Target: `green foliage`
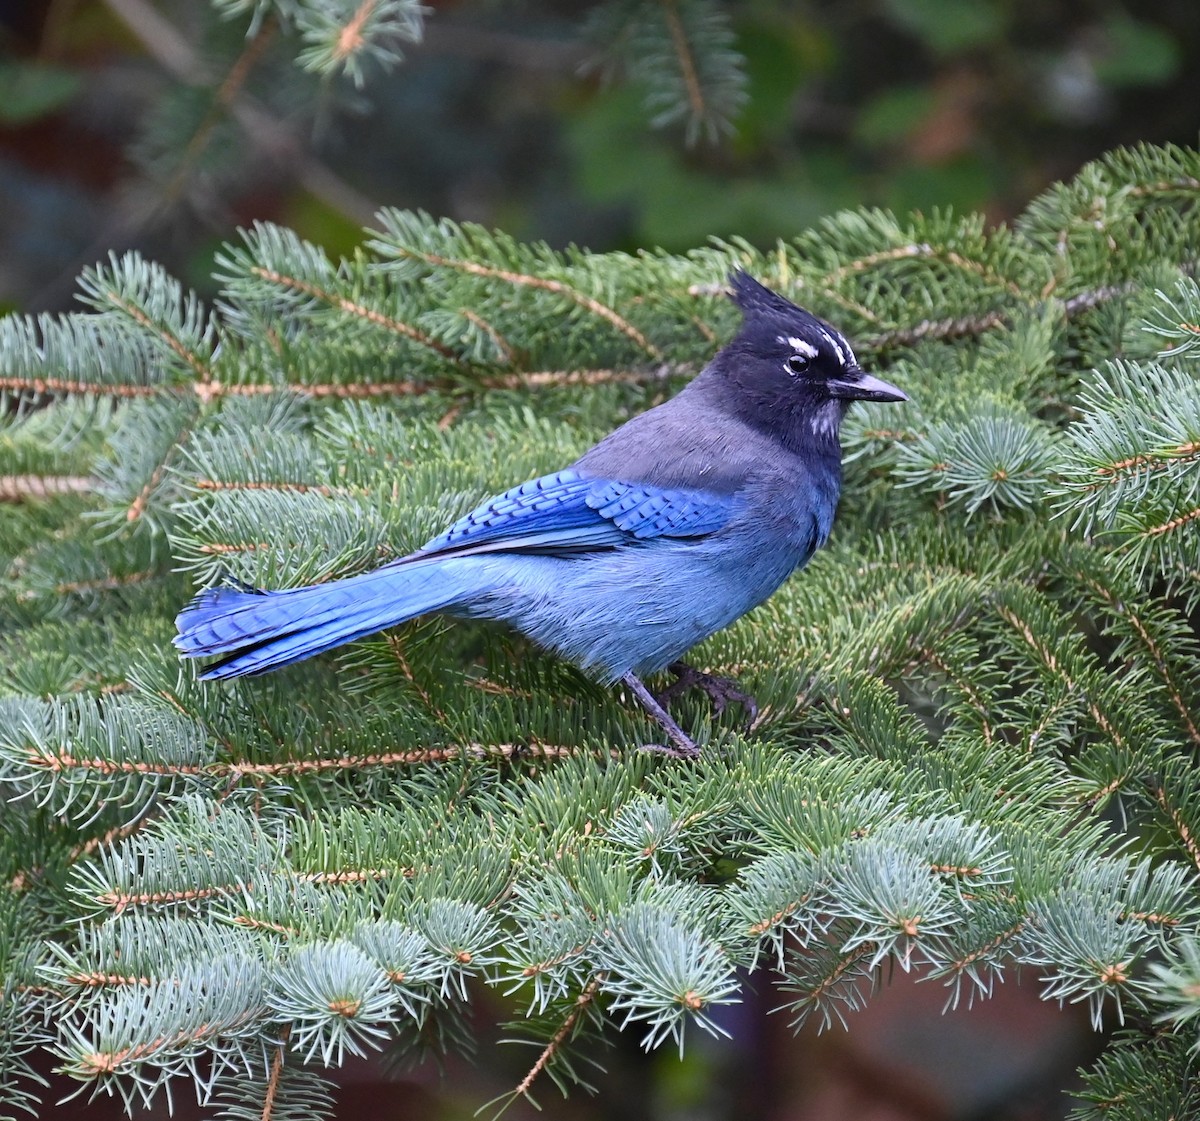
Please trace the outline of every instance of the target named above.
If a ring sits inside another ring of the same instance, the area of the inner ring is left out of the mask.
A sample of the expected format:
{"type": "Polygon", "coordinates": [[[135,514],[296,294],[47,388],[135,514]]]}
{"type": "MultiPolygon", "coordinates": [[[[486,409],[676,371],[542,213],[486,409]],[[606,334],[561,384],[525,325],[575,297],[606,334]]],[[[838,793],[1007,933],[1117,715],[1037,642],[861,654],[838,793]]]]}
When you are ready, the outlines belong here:
{"type": "MultiPolygon", "coordinates": [[[[597,70],[610,80],[622,71],[645,90],[645,108],[654,127],[683,123],[689,145],[705,134],[712,141],[731,130],[732,120],[746,99],[742,57],[735,48],[728,11],[714,0],[610,0],[594,7],[579,32],[591,51],[587,69],[597,70]]],[[[376,0],[366,5],[359,0],[213,0],[215,9],[229,21],[248,22],[250,36],[259,35],[269,23],[278,24],[289,38],[297,66],[326,78],[345,77],[361,88],[372,77],[395,66],[403,57],[401,45],[420,43],[429,9],[416,0],[376,0]]]]}
{"type": "Polygon", "coordinates": [[[742,59],[734,49],[734,38],[726,10],[713,0],[609,0],[590,14],[586,35],[599,47],[595,64],[609,76],[621,68],[645,88],[645,105],[653,126],[660,127],[684,121],[687,143],[694,143],[703,132],[713,142],[723,133],[732,132],[733,120],[746,98],[742,59]]]}
{"type": "Polygon", "coordinates": [[[71,100],[78,92],[80,84],[78,76],[61,67],[41,62],[20,61],[8,59],[0,64],[0,116],[9,126],[26,124],[52,112],[71,100]]]}
{"type": "Polygon", "coordinates": [[[372,68],[385,69],[395,65],[403,58],[399,44],[420,42],[427,9],[415,0],[378,0],[366,5],[356,0],[213,0],[213,7],[226,18],[243,20],[250,15],[250,33],[259,33],[266,20],[276,20],[297,40],[295,60],[298,66],[325,76],[345,75],[360,87],[372,68]]]}
{"type": "Polygon", "coordinates": [[[0,1086],[9,1108],[29,1108],[38,1091],[24,1056],[45,1047],[85,1094],[115,1092],[131,1105],[192,1088],[229,1117],[331,1115],[330,1067],[382,1047],[412,1058],[470,1044],[475,1029],[464,1011],[484,986],[509,1003],[512,1034],[540,1050],[517,1094],[596,1081],[597,1044],[627,1024],[648,1046],[685,1046],[695,1026],[718,1035],[747,970],[770,976],[794,1022],[849,1023],[892,967],[944,983],[949,1005],[983,999],[1017,965],[1036,971],[1047,999],[1087,1004],[1097,1024],[1130,1024],[1088,1074],[1081,1117],[1188,1112],[1199,978],[1200,646],[1195,627],[1200,292],[1192,276],[1200,230],[1200,153],[1145,147],[1115,153],[1037,199],[1013,229],[989,230],[978,216],[845,211],[763,254],[736,240],[677,255],[562,252],[469,225],[389,210],[366,246],[340,262],[287,230],[260,223],[218,256],[221,295],[212,309],[135,254],[84,274],[85,314],[0,321],[0,384],[9,405],[0,433],[0,775],[9,798],[0,819],[0,956],[5,970],[0,1086]],[[834,542],[763,607],[695,651],[704,669],[738,676],[762,706],[751,731],[688,696],[676,710],[705,751],[687,766],[640,752],[653,733],[639,710],[494,627],[423,621],[264,678],[204,685],[171,649],[171,618],[196,587],[229,578],[284,588],[358,571],[416,547],[487,494],[566,462],[610,427],[679,387],[736,325],[721,284],[741,266],[843,326],[863,359],[913,395],[905,409],[860,408],[846,425],[847,486],[834,542]]]}

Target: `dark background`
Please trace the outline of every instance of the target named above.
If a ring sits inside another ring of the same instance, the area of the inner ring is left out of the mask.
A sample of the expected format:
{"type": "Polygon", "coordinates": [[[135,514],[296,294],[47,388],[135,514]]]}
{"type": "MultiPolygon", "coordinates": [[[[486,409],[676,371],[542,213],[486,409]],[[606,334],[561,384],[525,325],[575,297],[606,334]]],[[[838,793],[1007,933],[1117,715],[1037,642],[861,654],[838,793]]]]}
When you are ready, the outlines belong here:
{"type": "MultiPolygon", "coordinates": [[[[686,144],[682,129],[652,129],[639,86],[580,73],[591,51],[579,32],[593,5],[569,3],[432,3],[426,38],[391,72],[373,72],[363,89],[300,72],[287,31],[269,27],[247,41],[245,16],[223,22],[204,4],[139,0],[0,2],[0,310],[55,311],[71,307],[77,273],[108,253],[137,247],[205,294],[212,294],[211,257],[236,228],[261,217],[288,225],[337,254],[351,252],[376,207],[390,204],[500,227],[522,238],[608,250],[657,246],[684,251],[711,236],[741,236],[763,247],[843,207],[982,210],[992,222],[1011,221],[1042,188],[1115,145],[1144,141],[1195,144],[1200,120],[1200,5],[1193,0],[1112,3],[1099,0],[849,0],[837,3],[729,4],[750,98],[723,141],[686,144]]],[[[793,1036],[772,992],[753,993],[725,1018],[734,1040],[718,1044],[696,1033],[682,1063],[673,1052],[643,1057],[632,1037],[600,1057],[609,1070],[594,1098],[578,1092],[565,1104],[548,1084],[539,1095],[549,1117],[643,1119],[766,1118],[793,1121],[1028,1121],[1065,1116],[1076,1069],[1100,1044],[1080,1009],[1060,1010],[1039,1000],[1037,978],[1027,974],[973,1009],[942,1015],[945,990],[898,976],[842,1029],[793,1036]]],[[[518,1081],[534,1055],[485,1042],[473,1064],[451,1059],[448,1070],[395,1071],[383,1060],[353,1064],[342,1073],[341,1118],[462,1118],[518,1081]]],[[[43,1115],[101,1117],[120,1114],[115,1103],[61,1105],[43,1115]]],[[[481,993],[481,1025],[505,1015],[481,993]]],[[[181,1095],[175,1116],[190,1116],[191,1104],[181,1095]]],[[[538,1116],[522,1103],[508,1117],[538,1116]]]]}
{"type": "Polygon", "coordinates": [[[1190,0],[842,0],[838,2],[729,4],[750,98],[722,143],[684,144],[681,128],[652,129],[638,85],[580,75],[592,51],[580,34],[593,5],[567,2],[433,2],[424,45],[404,47],[405,61],[387,73],[377,66],[360,92],[350,82],[319,79],[295,67],[296,42],[281,30],[246,45],[247,16],[220,20],[207,0],[0,0],[0,305],[33,311],[69,307],[77,272],[111,251],[139,247],[202,291],[211,291],[211,253],[237,226],[262,217],[288,224],[336,253],[350,251],[376,207],[387,204],[500,227],[517,236],[602,250],[655,246],[682,251],[711,237],[737,235],[764,246],[842,207],[983,210],[992,221],[1011,220],[1039,190],[1112,146],[1141,141],[1195,143],[1200,122],[1200,5],[1190,0]]]}

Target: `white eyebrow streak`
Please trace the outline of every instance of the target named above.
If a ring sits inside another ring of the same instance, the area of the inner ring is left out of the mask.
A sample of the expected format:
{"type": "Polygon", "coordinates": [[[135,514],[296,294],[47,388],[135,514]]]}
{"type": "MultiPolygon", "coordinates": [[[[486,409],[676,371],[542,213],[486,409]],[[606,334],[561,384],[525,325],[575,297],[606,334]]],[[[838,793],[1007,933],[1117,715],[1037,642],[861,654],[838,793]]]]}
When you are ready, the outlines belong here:
{"type": "Polygon", "coordinates": [[[838,332],[821,329],[822,335],[835,351],[842,366],[856,365],[856,358],[848,342],[838,332]]]}
{"type": "Polygon", "coordinates": [[[794,350],[810,359],[815,359],[818,355],[818,349],[804,339],[792,336],[785,337],[779,336],[776,340],[781,343],[789,343],[794,350]]]}

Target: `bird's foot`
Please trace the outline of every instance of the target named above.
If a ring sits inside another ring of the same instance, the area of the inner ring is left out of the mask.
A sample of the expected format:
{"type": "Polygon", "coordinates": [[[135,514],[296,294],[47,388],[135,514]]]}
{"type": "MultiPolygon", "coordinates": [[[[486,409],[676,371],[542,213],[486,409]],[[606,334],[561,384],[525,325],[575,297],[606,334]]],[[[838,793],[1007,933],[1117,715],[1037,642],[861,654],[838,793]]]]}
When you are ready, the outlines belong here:
{"type": "Polygon", "coordinates": [[[649,691],[639,678],[631,672],[623,676],[622,681],[629,687],[648,714],[653,717],[667,735],[670,742],[666,745],[656,744],[643,745],[642,751],[661,753],[673,758],[697,758],[700,754],[700,748],[678,725],[649,691]]]}
{"type": "Polygon", "coordinates": [[[731,702],[740,704],[746,715],[746,726],[752,726],[758,714],[759,708],[756,697],[738,688],[734,680],[702,672],[680,660],[668,665],[668,670],[676,677],[676,681],[663,690],[658,699],[664,707],[687,690],[694,687],[702,690],[710,699],[717,715],[722,714],[731,702]]]}
{"type": "Polygon", "coordinates": [[[640,745],[639,750],[651,754],[661,755],[674,759],[693,759],[698,757],[700,753],[700,748],[687,738],[690,748],[686,749],[681,746],[666,744],[649,743],[640,745]]]}

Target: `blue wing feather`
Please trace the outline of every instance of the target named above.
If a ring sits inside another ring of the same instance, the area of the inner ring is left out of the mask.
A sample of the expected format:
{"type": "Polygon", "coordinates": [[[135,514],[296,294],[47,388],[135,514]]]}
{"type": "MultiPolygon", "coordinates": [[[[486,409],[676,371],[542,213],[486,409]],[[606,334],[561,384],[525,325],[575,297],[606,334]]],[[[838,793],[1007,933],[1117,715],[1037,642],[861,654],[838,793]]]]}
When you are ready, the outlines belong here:
{"type": "Polygon", "coordinates": [[[679,488],[663,489],[644,484],[609,481],[599,486],[588,498],[588,502],[602,516],[611,520],[620,529],[640,539],[662,536],[678,537],[701,536],[717,531],[728,521],[734,505],[733,496],[722,496],[698,490],[679,488]]]}
{"type": "Polygon", "coordinates": [[[698,490],[678,488],[663,489],[650,484],[590,478],[571,468],[527,482],[491,499],[426,544],[414,557],[496,551],[558,552],[594,548],[610,548],[660,536],[675,537],[703,536],[722,528],[733,511],[735,499],[698,490]]]}

